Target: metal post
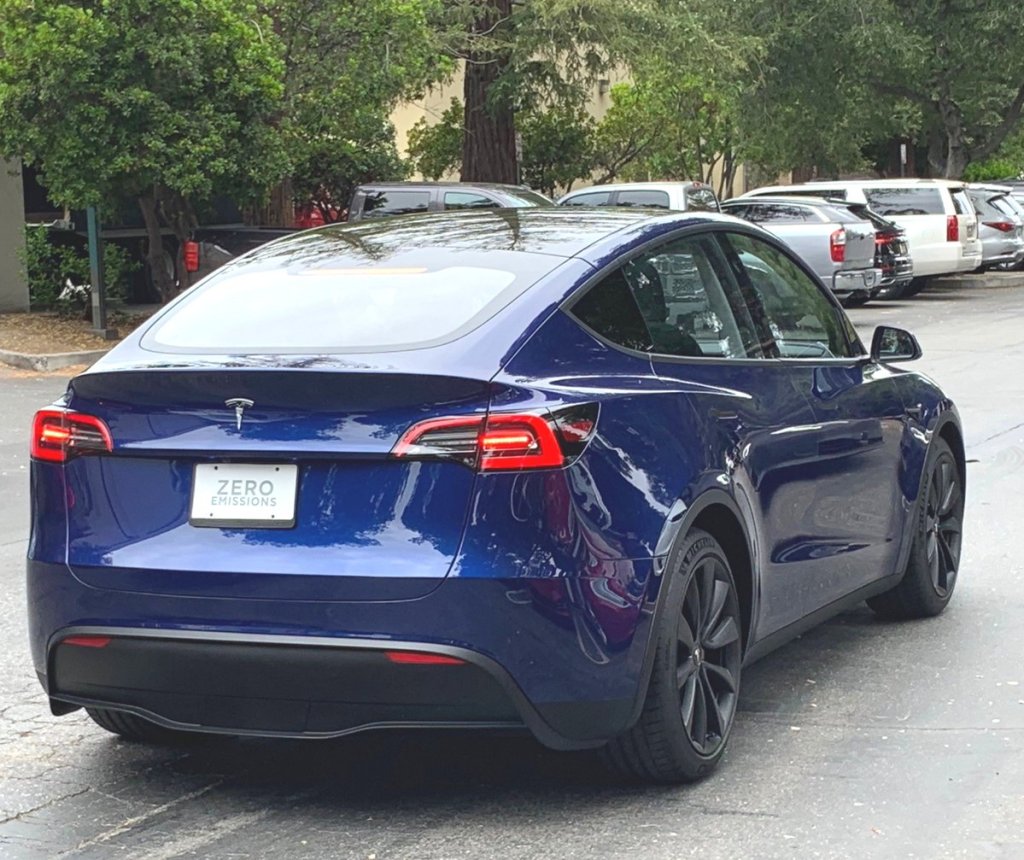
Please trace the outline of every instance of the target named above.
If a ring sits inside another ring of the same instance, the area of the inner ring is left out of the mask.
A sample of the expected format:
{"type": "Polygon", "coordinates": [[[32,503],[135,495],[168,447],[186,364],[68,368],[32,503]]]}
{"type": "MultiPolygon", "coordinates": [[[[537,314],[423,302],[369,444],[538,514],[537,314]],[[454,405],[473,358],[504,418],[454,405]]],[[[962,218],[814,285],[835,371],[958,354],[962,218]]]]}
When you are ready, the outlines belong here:
{"type": "Polygon", "coordinates": [[[108,340],[117,338],[117,331],[106,326],[106,310],[105,277],[103,265],[102,247],[100,239],[100,226],[97,208],[89,205],[86,210],[89,259],[90,263],[92,314],[93,332],[108,340]]]}

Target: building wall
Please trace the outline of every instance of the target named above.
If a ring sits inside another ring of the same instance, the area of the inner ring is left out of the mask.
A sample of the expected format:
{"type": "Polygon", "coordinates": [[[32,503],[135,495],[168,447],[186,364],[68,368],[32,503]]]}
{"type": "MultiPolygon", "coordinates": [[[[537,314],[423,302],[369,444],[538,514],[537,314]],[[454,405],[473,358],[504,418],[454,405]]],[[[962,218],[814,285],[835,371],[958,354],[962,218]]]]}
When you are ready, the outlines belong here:
{"type": "Polygon", "coordinates": [[[20,161],[0,162],[0,312],[25,311],[29,310],[29,293],[22,258],[24,247],[24,217],[22,175],[20,161]]]}

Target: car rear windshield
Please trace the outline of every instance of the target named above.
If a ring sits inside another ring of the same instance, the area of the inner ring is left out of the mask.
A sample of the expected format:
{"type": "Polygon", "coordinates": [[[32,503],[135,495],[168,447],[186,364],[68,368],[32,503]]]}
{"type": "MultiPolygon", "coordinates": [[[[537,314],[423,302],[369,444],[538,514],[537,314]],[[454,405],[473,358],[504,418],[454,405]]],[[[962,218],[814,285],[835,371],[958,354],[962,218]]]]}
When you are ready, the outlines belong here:
{"type": "Polygon", "coordinates": [[[916,215],[945,214],[945,209],[939,187],[897,187],[895,188],[865,188],[864,193],[869,204],[873,210],[884,217],[916,215]]]}
{"type": "Polygon", "coordinates": [[[141,343],[145,348],[168,352],[246,354],[380,352],[427,347],[453,340],[492,317],[556,264],[550,257],[503,252],[450,255],[419,265],[412,263],[378,267],[341,263],[312,266],[298,263],[285,267],[230,266],[217,272],[156,321],[141,343]]]}
{"type": "Polygon", "coordinates": [[[524,208],[538,206],[553,206],[553,201],[544,195],[534,191],[526,189],[518,189],[513,192],[505,192],[507,196],[507,206],[513,208],[524,208]]]}

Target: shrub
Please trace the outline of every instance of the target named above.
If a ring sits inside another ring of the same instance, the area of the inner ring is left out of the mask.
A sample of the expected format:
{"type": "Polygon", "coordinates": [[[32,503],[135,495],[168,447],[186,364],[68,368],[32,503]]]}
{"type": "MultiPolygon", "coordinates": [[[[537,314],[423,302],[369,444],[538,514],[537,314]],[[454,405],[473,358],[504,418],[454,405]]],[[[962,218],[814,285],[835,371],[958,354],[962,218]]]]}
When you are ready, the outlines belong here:
{"type": "MultiPolygon", "coordinates": [[[[89,290],[78,292],[69,291],[62,300],[68,282],[76,286],[90,284],[89,256],[85,250],[56,241],[45,226],[26,226],[24,261],[29,288],[31,310],[54,310],[69,315],[82,313],[88,304],[89,290]]],[[[120,300],[126,293],[131,274],[140,267],[123,247],[107,243],[103,249],[107,298],[120,300]]]]}

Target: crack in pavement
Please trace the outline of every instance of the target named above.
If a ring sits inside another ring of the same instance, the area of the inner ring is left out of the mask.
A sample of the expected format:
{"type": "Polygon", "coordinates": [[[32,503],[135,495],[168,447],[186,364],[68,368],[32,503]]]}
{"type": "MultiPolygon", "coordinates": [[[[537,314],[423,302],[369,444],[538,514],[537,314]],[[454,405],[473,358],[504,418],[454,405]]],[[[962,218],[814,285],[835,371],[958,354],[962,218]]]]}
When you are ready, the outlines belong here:
{"type": "Polygon", "coordinates": [[[13,821],[21,820],[23,817],[31,815],[57,803],[88,793],[91,789],[88,787],[82,789],[52,798],[34,807],[0,819],[0,826],[13,821]]]}

